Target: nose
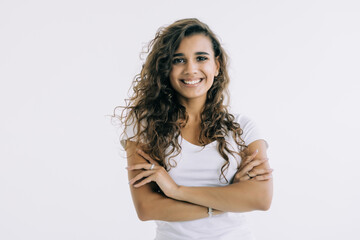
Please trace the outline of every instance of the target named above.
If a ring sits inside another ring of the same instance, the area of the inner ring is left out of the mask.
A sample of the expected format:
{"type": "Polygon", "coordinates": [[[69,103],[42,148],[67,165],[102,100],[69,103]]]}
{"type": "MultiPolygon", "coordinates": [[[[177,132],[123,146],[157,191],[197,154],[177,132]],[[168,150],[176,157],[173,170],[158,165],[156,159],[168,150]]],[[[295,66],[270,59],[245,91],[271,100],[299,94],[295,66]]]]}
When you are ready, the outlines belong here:
{"type": "Polygon", "coordinates": [[[187,61],[185,66],[184,73],[185,74],[196,74],[198,70],[198,66],[197,62],[193,61],[194,60],[190,60],[188,61],[187,61]]]}

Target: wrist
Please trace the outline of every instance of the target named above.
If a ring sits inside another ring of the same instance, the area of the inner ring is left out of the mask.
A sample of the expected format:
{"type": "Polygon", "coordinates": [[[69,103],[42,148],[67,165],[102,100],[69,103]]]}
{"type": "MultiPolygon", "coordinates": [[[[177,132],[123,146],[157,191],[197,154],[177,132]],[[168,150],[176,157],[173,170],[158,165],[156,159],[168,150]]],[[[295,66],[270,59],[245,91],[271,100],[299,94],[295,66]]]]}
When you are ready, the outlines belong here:
{"type": "Polygon", "coordinates": [[[184,195],[184,191],[186,187],[184,186],[178,185],[177,191],[174,192],[176,193],[174,193],[172,198],[176,199],[177,200],[183,201],[185,200],[184,195]]]}

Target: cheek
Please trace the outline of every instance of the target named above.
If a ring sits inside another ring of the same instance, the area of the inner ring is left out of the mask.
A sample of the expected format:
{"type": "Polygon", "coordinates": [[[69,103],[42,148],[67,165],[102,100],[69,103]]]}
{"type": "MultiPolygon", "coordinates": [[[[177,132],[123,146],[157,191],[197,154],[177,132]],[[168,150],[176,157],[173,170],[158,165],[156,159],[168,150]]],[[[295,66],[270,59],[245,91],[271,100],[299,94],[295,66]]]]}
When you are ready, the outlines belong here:
{"type": "Polygon", "coordinates": [[[217,69],[216,65],[212,65],[214,66],[209,66],[208,68],[208,72],[212,74],[213,75],[215,75],[217,70],[217,69]]]}
{"type": "Polygon", "coordinates": [[[172,70],[169,75],[170,86],[171,85],[174,89],[174,86],[176,82],[176,78],[173,70],[172,70]]]}
{"type": "Polygon", "coordinates": [[[173,79],[171,77],[170,79],[170,86],[173,88],[175,88],[173,79]]]}
{"type": "Polygon", "coordinates": [[[176,83],[179,75],[180,74],[180,70],[177,68],[175,67],[174,66],[170,72],[169,76],[171,85],[174,83],[176,83]]]}

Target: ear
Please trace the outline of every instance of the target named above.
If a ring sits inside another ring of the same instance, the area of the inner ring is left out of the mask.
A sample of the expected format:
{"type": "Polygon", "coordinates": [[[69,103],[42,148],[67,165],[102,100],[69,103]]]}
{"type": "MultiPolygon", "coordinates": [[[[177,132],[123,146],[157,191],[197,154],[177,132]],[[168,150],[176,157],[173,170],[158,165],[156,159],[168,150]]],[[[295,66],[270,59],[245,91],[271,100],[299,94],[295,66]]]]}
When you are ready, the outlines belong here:
{"type": "Polygon", "coordinates": [[[216,69],[215,76],[216,78],[219,74],[220,68],[219,56],[215,58],[216,69]]]}

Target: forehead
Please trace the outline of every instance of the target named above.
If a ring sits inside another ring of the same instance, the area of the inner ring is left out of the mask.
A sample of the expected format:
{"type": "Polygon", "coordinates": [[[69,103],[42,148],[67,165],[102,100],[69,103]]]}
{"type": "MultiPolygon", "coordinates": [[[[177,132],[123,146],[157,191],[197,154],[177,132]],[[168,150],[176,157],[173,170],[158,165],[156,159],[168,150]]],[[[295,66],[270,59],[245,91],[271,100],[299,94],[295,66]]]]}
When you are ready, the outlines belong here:
{"type": "Polygon", "coordinates": [[[179,53],[190,54],[196,52],[206,52],[210,54],[214,54],[213,52],[213,48],[212,43],[209,37],[204,35],[205,34],[196,34],[184,38],[180,43],[180,44],[175,53],[179,53]]]}

